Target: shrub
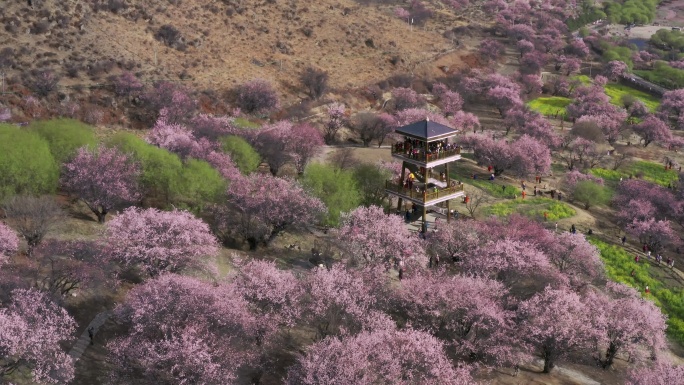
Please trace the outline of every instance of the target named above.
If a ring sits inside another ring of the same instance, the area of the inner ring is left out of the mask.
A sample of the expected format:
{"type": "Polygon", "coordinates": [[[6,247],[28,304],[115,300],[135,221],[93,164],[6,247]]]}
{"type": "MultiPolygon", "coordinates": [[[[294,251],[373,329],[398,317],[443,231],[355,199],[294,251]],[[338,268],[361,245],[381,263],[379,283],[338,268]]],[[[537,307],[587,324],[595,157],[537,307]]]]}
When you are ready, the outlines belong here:
{"type": "Polygon", "coordinates": [[[46,121],[34,121],[28,128],[28,130],[37,134],[47,141],[53,157],[59,165],[69,160],[72,156],[76,154],[77,149],[84,146],[95,146],[97,141],[91,127],[73,119],[55,119],[46,121]]]}
{"type": "Polygon", "coordinates": [[[188,209],[195,212],[200,212],[207,204],[216,203],[225,196],[227,184],[218,171],[205,161],[193,159],[187,159],[184,164],[179,178],[178,185],[173,190],[172,202],[176,207],[188,209]]]}
{"type": "Polygon", "coordinates": [[[18,194],[32,194],[36,195],[54,192],[58,184],[59,168],[51,153],[48,142],[35,133],[29,132],[8,124],[0,124],[0,199],[9,197],[18,194]]]}
{"type": "Polygon", "coordinates": [[[173,26],[168,24],[161,26],[154,36],[158,40],[162,42],[166,45],[172,48],[178,48],[182,46],[181,40],[181,35],[180,31],[173,26]]]}
{"type": "Polygon", "coordinates": [[[261,79],[256,79],[249,82],[245,83],[238,87],[237,92],[237,105],[244,111],[250,113],[259,113],[268,114],[279,107],[279,100],[276,92],[268,81],[261,79]]]}
{"type": "Polygon", "coordinates": [[[41,96],[46,96],[52,92],[56,88],[59,81],[59,77],[50,70],[40,70],[42,71],[33,72],[31,78],[28,83],[29,87],[37,94],[41,96]]]}
{"type": "Polygon", "coordinates": [[[109,140],[109,145],[116,147],[122,152],[132,154],[132,158],[140,164],[142,169],[141,182],[147,198],[156,206],[164,208],[173,207],[190,209],[196,212],[201,211],[206,204],[215,202],[225,193],[226,183],[217,170],[210,166],[207,162],[194,159],[189,159],[184,162],[176,155],[164,149],[148,144],[141,139],[131,134],[122,133],[116,135],[109,140]]]}
{"type": "Polygon", "coordinates": [[[353,172],[337,169],[331,166],[320,164],[310,164],[306,169],[303,177],[302,184],[311,191],[312,194],[322,200],[328,209],[328,212],[323,222],[327,225],[335,226],[339,225],[341,212],[347,212],[359,206],[362,200],[362,195],[355,181],[353,172]]]}
{"type": "Polygon", "coordinates": [[[588,180],[577,182],[574,188],[572,194],[574,200],[583,204],[585,209],[589,209],[591,206],[604,205],[608,203],[611,199],[610,192],[603,186],[595,182],[588,180]]]}
{"type": "Polygon", "coordinates": [[[110,139],[109,144],[118,148],[121,152],[132,154],[134,160],[140,163],[142,170],[141,182],[144,189],[146,197],[161,201],[161,206],[168,206],[172,201],[174,193],[177,191],[179,184],[179,177],[181,174],[183,166],[179,157],[161,148],[148,144],[141,139],[131,134],[122,133],[116,135],[110,139]]]}
{"type": "Polygon", "coordinates": [[[233,161],[243,174],[248,174],[256,170],[260,164],[261,160],[259,155],[253,147],[244,139],[240,137],[231,135],[221,138],[222,150],[228,153],[233,161]]]}
{"type": "Polygon", "coordinates": [[[307,67],[300,76],[300,81],[306,88],[310,97],[313,99],[318,99],[327,91],[328,83],[328,73],[322,70],[319,70],[312,67],[307,67]]]}

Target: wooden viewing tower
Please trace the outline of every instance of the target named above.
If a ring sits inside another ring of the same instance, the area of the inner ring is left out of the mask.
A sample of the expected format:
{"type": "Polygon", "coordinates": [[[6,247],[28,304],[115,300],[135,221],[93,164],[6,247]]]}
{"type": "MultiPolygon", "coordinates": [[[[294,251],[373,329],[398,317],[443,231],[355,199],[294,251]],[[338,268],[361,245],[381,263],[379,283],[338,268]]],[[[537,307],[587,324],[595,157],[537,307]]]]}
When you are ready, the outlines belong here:
{"type": "Polygon", "coordinates": [[[451,213],[448,201],[464,196],[463,184],[458,181],[451,180],[449,174],[449,164],[460,159],[460,148],[454,143],[449,143],[449,138],[455,137],[457,133],[455,129],[426,119],[396,129],[396,133],[404,136],[404,140],[392,146],[392,157],[402,160],[401,180],[386,181],[385,191],[389,194],[398,197],[397,211],[401,210],[403,201],[411,202],[422,208],[423,231],[427,228],[426,216],[428,207],[439,203],[446,202],[447,221],[450,221],[451,213]]]}

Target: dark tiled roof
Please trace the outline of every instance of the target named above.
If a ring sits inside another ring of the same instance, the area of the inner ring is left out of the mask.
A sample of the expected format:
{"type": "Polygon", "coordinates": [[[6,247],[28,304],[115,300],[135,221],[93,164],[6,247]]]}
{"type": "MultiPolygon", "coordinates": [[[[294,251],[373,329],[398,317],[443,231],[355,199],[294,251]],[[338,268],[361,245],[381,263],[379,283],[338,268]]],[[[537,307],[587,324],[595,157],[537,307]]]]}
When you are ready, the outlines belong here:
{"type": "Polygon", "coordinates": [[[439,139],[455,135],[458,131],[453,128],[431,121],[426,119],[422,121],[416,122],[396,129],[396,133],[402,134],[416,138],[429,140],[434,139],[439,139]]]}

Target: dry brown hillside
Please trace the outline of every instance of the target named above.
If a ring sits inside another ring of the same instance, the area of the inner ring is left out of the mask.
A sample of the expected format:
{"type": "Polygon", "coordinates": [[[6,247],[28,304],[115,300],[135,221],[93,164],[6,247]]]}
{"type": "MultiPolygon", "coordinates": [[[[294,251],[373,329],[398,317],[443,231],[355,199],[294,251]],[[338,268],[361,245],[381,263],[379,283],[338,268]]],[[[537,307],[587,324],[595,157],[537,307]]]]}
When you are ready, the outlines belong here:
{"type": "Polygon", "coordinates": [[[351,0],[319,0],[313,1],[283,0],[30,0],[12,0],[0,9],[0,66],[9,79],[18,79],[30,69],[50,68],[61,76],[60,85],[101,83],[110,75],[128,69],[147,81],[157,79],[186,80],[200,89],[227,89],[246,80],[259,77],[271,80],[286,95],[298,90],[297,75],[308,65],[330,72],[330,86],[336,88],[353,88],[400,73],[429,73],[460,66],[470,42],[465,29],[449,32],[478,16],[477,10],[467,10],[460,15],[440,2],[429,2],[435,14],[424,25],[411,28],[393,14],[397,6],[406,5],[401,1],[358,2],[351,0]]]}

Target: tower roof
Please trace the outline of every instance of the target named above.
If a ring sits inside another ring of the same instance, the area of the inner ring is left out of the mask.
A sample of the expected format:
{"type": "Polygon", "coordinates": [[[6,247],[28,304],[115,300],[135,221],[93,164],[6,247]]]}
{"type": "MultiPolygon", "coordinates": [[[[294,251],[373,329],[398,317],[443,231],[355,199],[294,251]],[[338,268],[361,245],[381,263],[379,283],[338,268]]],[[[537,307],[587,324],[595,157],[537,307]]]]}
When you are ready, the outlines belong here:
{"type": "Polygon", "coordinates": [[[456,135],[457,131],[456,129],[426,119],[421,121],[397,128],[395,131],[400,134],[425,141],[429,141],[443,139],[456,135]]]}

